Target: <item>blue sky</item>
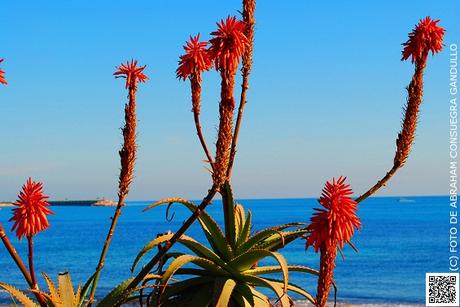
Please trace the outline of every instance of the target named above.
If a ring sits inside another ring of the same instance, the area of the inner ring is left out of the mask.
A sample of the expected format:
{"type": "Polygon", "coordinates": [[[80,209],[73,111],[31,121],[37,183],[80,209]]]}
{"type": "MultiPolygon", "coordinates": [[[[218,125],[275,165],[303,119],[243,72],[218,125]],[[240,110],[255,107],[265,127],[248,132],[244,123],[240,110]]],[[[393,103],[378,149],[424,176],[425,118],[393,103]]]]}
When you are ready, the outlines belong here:
{"type": "MultiPolygon", "coordinates": [[[[114,66],[134,57],[147,66],[150,82],[140,85],[138,94],[139,148],[136,175],[129,198],[133,200],[152,199],[169,196],[201,198],[210,186],[210,177],[204,167],[202,151],[195,134],[191,110],[189,84],[175,79],[178,56],[182,53],[182,46],[190,34],[200,33],[206,40],[219,19],[238,14],[241,1],[2,1],[0,13],[0,58],[6,58],[1,67],[6,71],[9,86],[0,88],[1,129],[0,200],[14,200],[21,185],[28,176],[44,182],[46,192],[53,199],[74,198],[115,197],[119,167],[118,153],[126,94],[123,81],[113,79],[114,66]]],[[[405,90],[413,71],[412,63],[400,61],[402,44],[418,20],[428,15],[441,20],[440,25],[447,29],[445,44],[460,43],[459,1],[309,1],[258,1],[253,73],[233,177],[234,190],[239,198],[292,197],[318,196],[325,181],[335,176],[347,175],[356,194],[363,192],[391,167],[406,95],[405,90]]],[[[443,53],[429,59],[425,80],[425,94],[415,145],[407,164],[378,195],[448,194],[448,83],[449,55],[446,48],[443,53]]],[[[204,132],[210,146],[215,142],[219,93],[217,72],[209,72],[204,77],[202,111],[204,132]]]]}

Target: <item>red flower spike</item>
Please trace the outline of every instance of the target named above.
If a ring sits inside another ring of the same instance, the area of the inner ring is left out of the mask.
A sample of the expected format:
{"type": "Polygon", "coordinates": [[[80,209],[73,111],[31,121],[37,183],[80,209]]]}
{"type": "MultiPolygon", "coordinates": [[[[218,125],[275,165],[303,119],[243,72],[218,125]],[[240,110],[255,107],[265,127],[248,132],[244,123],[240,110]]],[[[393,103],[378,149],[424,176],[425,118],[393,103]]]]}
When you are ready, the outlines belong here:
{"type": "Polygon", "coordinates": [[[235,16],[231,17],[230,16],[225,20],[221,20],[221,22],[216,24],[219,26],[217,31],[210,33],[215,37],[210,40],[211,45],[210,49],[211,55],[215,60],[216,69],[220,69],[232,71],[236,70],[240,59],[250,43],[245,35],[246,25],[243,21],[237,20],[235,16]]]}
{"type": "Polygon", "coordinates": [[[114,74],[116,78],[123,77],[121,78],[126,78],[126,88],[131,87],[135,87],[137,84],[137,82],[144,82],[149,79],[148,78],[142,71],[146,68],[146,64],[145,66],[137,66],[137,60],[131,60],[131,62],[128,61],[126,64],[123,64],[118,67],[117,66],[117,70],[114,74]]]}
{"type": "MultiPolygon", "coordinates": [[[[5,78],[5,73],[1,68],[0,71],[0,84],[5,84],[6,86],[7,82],[5,78]]],[[[0,59],[0,63],[2,63],[4,60],[5,59],[0,59]]]]}
{"type": "Polygon", "coordinates": [[[424,19],[421,19],[420,22],[416,25],[414,30],[409,34],[409,38],[407,42],[402,44],[404,48],[402,52],[402,60],[406,60],[411,57],[412,63],[422,60],[428,53],[430,51],[434,54],[441,51],[443,47],[443,37],[446,30],[436,24],[440,21],[438,20],[432,20],[429,16],[424,19]]]}
{"type": "Polygon", "coordinates": [[[212,59],[210,58],[208,50],[206,48],[209,42],[199,42],[200,34],[198,35],[194,37],[190,36],[190,40],[186,42],[187,43],[183,47],[186,52],[184,55],[180,56],[179,66],[176,71],[177,78],[185,80],[192,74],[198,74],[204,71],[209,70],[212,66],[212,59]]]}
{"type": "Polygon", "coordinates": [[[49,198],[43,194],[43,188],[42,183],[33,181],[29,178],[18,195],[18,199],[14,205],[18,207],[13,210],[13,216],[9,221],[15,221],[11,231],[16,231],[16,236],[20,239],[23,237],[31,237],[48,228],[49,224],[47,219],[47,215],[54,214],[51,210],[48,209],[49,204],[46,200],[49,198]]]}
{"type": "Polygon", "coordinates": [[[320,197],[319,202],[325,209],[321,209],[315,208],[316,211],[311,219],[311,223],[310,227],[311,233],[308,238],[306,243],[306,247],[313,246],[316,253],[324,243],[326,248],[336,248],[336,246],[342,248],[344,244],[350,240],[354,232],[354,229],[360,228],[361,224],[359,219],[356,214],[357,204],[351,197],[352,191],[348,184],[345,184],[346,177],[341,176],[336,181],[335,177],[331,182],[327,182],[320,197]]]}

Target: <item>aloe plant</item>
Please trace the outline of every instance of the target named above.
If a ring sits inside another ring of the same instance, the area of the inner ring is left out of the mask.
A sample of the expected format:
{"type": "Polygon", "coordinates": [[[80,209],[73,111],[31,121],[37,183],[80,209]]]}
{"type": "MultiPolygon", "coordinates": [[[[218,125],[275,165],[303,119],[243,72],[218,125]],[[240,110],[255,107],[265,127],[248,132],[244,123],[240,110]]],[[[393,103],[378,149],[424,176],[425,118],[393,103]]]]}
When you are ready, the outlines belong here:
{"type": "MultiPolygon", "coordinates": [[[[281,306],[291,306],[292,302],[288,292],[295,292],[314,304],[314,299],[312,295],[300,287],[289,282],[289,273],[295,271],[309,274],[318,275],[318,271],[304,266],[289,266],[284,257],[276,251],[296,239],[304,236],[308,231],[303,223],[292,223],[271,227],[252,234],[252,217],[250,209],[246,214],[242,205],[234,203],[230,186],[227,182],[223,187],[225,207],[233,209],[228,211],[228,225],[224,231],[208,213],[202,211],[198,219],[201,227],[207,239],[209,247],[186,235],[182,235],[177,242],[186,247],[191,253],[173,252],[166,254],[162,262],[168,264],[164,270],[160,265],[159,277],[145,280],[144,287],[150,282],[154,290],[147,295],[143,293],[136,297],[142,299],[146,297],[150,306],[269,306],[270,302],[267,296],[260,292],[260,288],[266,288],[274,292],[281,306]],[[275,259],[278,265],[258,266],[259,262],[268,257],[275,259]],[[281,278],[277,279],[265,276],[274,273],[281,273],[281,278]]],[[[146,244],[136,257],[132,266],[132,272],[139,263],[152,249],[159,248],[169,240],[174,234],[168,233],[159,236],[146,244]]],[[[163,204],[179,203],[192,212],[196,210],[196,205],[187,200],[179,198],[170,198],[158,201],[145,209],[150,209],[163,204]]]]}
{"type": "MultiPolygon", "coordinates": [[[[89,285],[88,283],[82,287],[79,285],[75,291],[75,289],[72,284],[71,278],[68,272],[58,274],[58,282],[57,287],[46,273],[42,273],[48,287],[49,293],[41,292],[39,293],[45,298],[47,307],[79,307],[83,305],[89,285]]],[[[30,298],[23,292],[8,284],[0,283],[0,288],[2,288],[10,294],[14,298],[20,302],[24,307],[35,307],[39,305],[30,298]]]]}

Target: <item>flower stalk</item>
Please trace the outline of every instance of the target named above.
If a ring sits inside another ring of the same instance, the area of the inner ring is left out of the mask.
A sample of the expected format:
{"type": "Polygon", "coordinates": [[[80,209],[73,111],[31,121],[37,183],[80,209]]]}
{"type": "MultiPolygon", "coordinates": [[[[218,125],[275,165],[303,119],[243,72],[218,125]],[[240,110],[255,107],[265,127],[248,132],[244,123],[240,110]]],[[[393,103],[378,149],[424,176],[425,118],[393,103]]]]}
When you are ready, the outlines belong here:
{"type": "Polygon", "coordinates": [[[213,182],[220,187],[228,180],[227,171],[229,163],[230,153],[230,148],[233,137],[233,118],[235,106],[235,102],[233,97],[234,79],[236,72],[228,71],[221,71],[221,102],[219,106],[219,115],[220,119],[219,123],[218,136],[216,144],[216,157],[215,166],[213,174],[213,182]]]}
{"type": "Polygon", "coordinates": [[[200,118],[201,92],[201,83],[202,79],[201,75],[203,71],[209,70],[212,66],[212,61],[208,51],[206,48],[209,42],[199,42],[199,33],[196,37],[191,37],[184,47],[186,53],[180,57],[179,66],[176,72],[178,78],[185,80],[188,78],[190,80],[192,96],[192,110],[194,117],[195,126],[200,143],[203,149],[212,169],[214,168],[213,160],[203,135],[201,127],[200,118]]]}
{"type": "Polygon", "coordinates": [[[125,124],[122,130],[123,138],[124,139],[122,149],[119,151],[121,166],[119,178],[118,197],[117,206],[101,253],[100,258],[95,271],[95,275],[92,284],[89,298],[88,299],[88,307],[92,304],[101,272],[104,266],[105,259],[119,218],[122,212],[122,208],[125,204],[125,199],[129,191],[133,178],[137,147],[136,142],[136,127],[137,123],[136,114],[136,104],[137,82],[145,82],[148,78],[143,72],[146,66],[137,67],[137,61],[133,60],[121,65],[114,74],[116,78],[121,77],[126,79],[125,89],[128,88],[128,101],[125,105],[125,124]]]}
{"type": "Polygon", "coordinates": [[[219,106],[219,126],[216,147],[216,151],[215,162],[212,176],[214,185],[217,186],[222,196],[222,200],[226,237],[228,242],[232,242],[230,226],[230,216],[233,211],[233,204],[228,201],[228,196],[223,188],[224,183],[229,182],[229,168],[231,147],[233,140],[233,121],[235,105],[234,92],[235,79],[238,65],[249,44],[248,38],[245,36],[246,24],[242,21],[237,20],[236,17],[229,17],[225,20],[223,20],[218,24],[218,30],[211,33],[214,37],[210,40],[211,44],[210,51],[215,62],[215,67],[219,71],[221,78],[221,100],[219,106]]]}
{"type": "Polygon", "coordinates": [[[28,242],[28,254],[29,268],[32,284],[33,284],[32,289],[37,290],[38,288],[37,282],[35,274],[34,266],[33,261],[33,238],[32,236],[28,236],[27,238],[28,242]]]}
{"type": "Polygon", "coordinates": [[[227,178],[231,178],[232,169],[236,153],[236,148],[243,115],[245,106],[247,102],[246,99],[247,90],[249,89],[249,75],[251,71],[252,65],[255,20],[254,16],[256,4],[256,0],[245,0],[243,3],[243,20],[246,26],[244,33],[248,41],[245,51],[242,57],[242,66],[241,70],[242,74],[242,80],[240,100],[238,110],[234,133],[232,140],[228,167],[227,172],[227,178]]]}
{"type": "Polygon", "coordinates": [[[246,25],[245,23],[236,19],[236,17],[229,17],[225,20],[223,20],[218,24],[218,30],[211,33],[214,37],[210,40],[211,44],[210,52],[215,62],[216,69],[220,72],[221,80],[221,100],[219,106],[219,125],[216,146],[215,166],[213,173],[213,182],[220,188],[228,179],[227,173],[229,164],[231,146],[233,138],[233,119],[235,106],[234,91],[235,78],[239,62],[249,43],[248,39],[245,35],[246,25]]]}
{"type": "Polygon", "coordinates": [[[385,176],[367,191],[355,200],[359,203],[375,193],[389,181],[396,171],[403,167],[410,153],[414,141],[416,130],[420,106],[422,102],[423,94],[423,77],[429,52],[431,51],[433,55],[441,51],[443,47],[443,38],[445,30],[436,24],[440,21],[438,20],[433,21],[429,16],[419,22],[411,33],[409,33],[409,38],[407,42],[403,44],[404,48],[402,52],[402,61],[406,60],[410,58],[415,65],[415,70],[410,83],[407,88],[407,102],[404,108],[404,117],[401,131],[398,135],[396,142],[396,151],[392,168],[387,172],[385,176]]]}

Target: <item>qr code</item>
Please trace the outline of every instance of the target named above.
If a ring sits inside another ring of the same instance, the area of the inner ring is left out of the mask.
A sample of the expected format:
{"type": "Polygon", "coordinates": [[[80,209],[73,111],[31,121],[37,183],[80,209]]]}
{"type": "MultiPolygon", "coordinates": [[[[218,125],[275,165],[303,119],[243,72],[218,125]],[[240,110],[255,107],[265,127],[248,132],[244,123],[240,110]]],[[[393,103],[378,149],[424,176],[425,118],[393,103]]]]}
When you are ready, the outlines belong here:
{"type": "Polygon", "coordinates": [[[426,273],[426,306],[459,306],[459,273],[426,273]]]}

